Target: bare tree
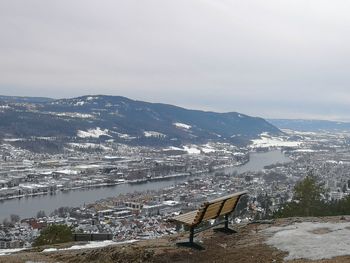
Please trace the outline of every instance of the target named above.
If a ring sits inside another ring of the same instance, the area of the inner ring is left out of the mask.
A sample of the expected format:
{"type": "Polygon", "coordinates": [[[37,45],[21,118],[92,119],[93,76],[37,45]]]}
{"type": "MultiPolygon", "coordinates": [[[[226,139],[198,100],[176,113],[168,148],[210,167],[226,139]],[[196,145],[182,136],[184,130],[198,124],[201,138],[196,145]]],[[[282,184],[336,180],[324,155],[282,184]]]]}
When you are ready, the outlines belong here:
{"type": "Polygon", "coordinates": [[[12,224],[10,222],[6,217],[5,220],[4,218],[2,223],[4,227],[8,227],[12,224]]]}
{"type": "Polygon", "coordinates": [[[15,214],[11,214],[10,217],[11,224],[12,222],[13,224],[19,222],[20,220],[20,216],[15,214]]]}
{"type": "Polygon", "coordinates": [[[38,211],[36,216],[37,218],[41,218],[46,217],[46,215],[45,211],[41,210],[39,211],[38,211]]]}

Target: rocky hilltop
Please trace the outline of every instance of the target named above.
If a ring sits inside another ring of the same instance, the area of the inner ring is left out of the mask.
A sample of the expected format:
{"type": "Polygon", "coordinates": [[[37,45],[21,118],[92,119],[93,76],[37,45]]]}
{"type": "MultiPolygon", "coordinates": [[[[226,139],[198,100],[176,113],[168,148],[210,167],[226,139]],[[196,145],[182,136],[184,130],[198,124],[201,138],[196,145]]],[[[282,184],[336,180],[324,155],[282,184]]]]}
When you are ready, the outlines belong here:
{"type": "Polygon", "coordinates": [[[100,262],[104,263],[115,262],[240,262],[244,263],[253,262],[283,262],[300,263],[308,262],[337,263],[350,262],[350,217],[336,217],[312,218],[297,218],[279,219],[275,221],[265,221],[247,224],[239,224],[235,226],[238,233],[232,235],[228,235],[210,230],[198,234],[197,240],[205,249],[200,251],[186,248],[180,248],[175,245],[177,241],[187,238],[186,233],[157,239],[137,242],[131,244],[113,245],[100,248],[71,250],[57,249],[46,249],[47,252],[40,252],[45,248],[39,248],[35,251],[25,252],[0,257],[0,262],[73,262],[100,262]]]}

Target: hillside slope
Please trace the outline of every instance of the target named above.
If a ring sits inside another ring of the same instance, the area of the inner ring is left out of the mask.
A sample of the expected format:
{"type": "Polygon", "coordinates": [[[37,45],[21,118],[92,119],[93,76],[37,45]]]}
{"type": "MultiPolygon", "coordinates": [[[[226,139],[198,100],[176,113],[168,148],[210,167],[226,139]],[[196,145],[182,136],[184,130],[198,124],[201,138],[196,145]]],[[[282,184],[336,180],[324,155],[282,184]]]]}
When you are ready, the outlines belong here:
{"type": "Polygon", "coordinates": [[[186,109],[171,105],[138,101],[133,100],[123,97],[98,95],[96,96],[85,96],[76,98],[55,100],[25,99],[20,100],[16,97],[12,99],[0,97],[0,138],[26,138],[35,136],[48,137],[70,137],[104,139],[114,139],[121,142],[137,144],[168,144],[191,143],[201,143],[209,140],[229,142],[236,144],[246,144],[252,139],[256,138],[263,132],[275,135],[281,134],[280,130],[263,119],[234,112],[226,113],[220,113],[186,109]]]}

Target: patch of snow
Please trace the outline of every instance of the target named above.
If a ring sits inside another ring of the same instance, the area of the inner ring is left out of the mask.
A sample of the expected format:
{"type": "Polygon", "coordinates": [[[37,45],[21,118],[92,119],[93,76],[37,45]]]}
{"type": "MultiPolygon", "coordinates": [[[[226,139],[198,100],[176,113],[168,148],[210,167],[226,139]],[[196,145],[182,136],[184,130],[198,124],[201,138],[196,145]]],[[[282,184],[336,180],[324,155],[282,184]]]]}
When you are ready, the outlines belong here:
{"type": "Polygon", "coordinates": [[[187,151],[188,154],[200,154],[201,152],[199,149],[192,146],[185,146],[183,147],[185,151],[187,151]]]}
{"type": "Polygon", "coordinates": [[[155,131],[144,131],[144,136],[147,137],[159,137],[157,138],[163,137],[161,138],[166,137],[166,135],[155,131]]]}
{"type": "Polygon", "coordinates": [[[73,174],[74,175],[78,174],[78,172],[73,170],[67,169],[63,169],[65,170],[60,170],[56,171],[57,173],[71,175],[73,174]]]}
{"type": "Polygon", "coordinates": [[[177,201],[171,200],[167,200],[162,202],[164,203],[162,204],[170,206],[178,205],[180,203],[177,201]]]}
{"type": "Polygon", "coordinates": [[[55,248],[51,248],[45,249],[42,251],[43,253],[48,252],[60,251],[75,250],[84,249],[99,248],[108,246],[113,245],[128,244],[133,243],[139,241],[137,240],[130,240],[122,242],[117,242],[109,240],[104,240],[106,241],[90,241],[89,243],[82,245],[73,245],[72,247],[59,249],[55,248]]]}
{"type": "Polygon", "coordinates": [[[339,256],[350,255],[350,223],[322,223],[304,222],[282,227],[274,227],[264,230],[266,234],[273,235],[266,240],[267,245],[273,246],[280,250],[290,253],[284,260],[305,259],[315,260],[328,259],[339,256]]]}
{"type": "Polygon", "coordinates": [[[45,249],[41,252],[51,252],[58,251],[58,249],[56,248],[48,248],[46,249],[45,249]]]}
{"type": "Polygon", "coordinates": [[[186,129],[188,129],[186,130],[191,129],[192,126],[190,125],[178,122],[172,124],[177,128],[186,129]]]}
{"type": "Polygon", "coordinates": [[[162,150],[164,151],[175,150],[184,151],[184,149],[182,148],[171,146],[162,150]]]}
{"type": "Polygon", "coordinates": [[[13,249],[0,249],[0,256],[3,256],[11,254],[17,252],[24,250],[26,248],[17,248],[13,249]]]}
{"type": "Polygon", "coordinates": [[[108,133],[108,129],[101,130],[101,128],[99,127],[94,128],[96,129],[90,129],[87,131],[78,130],[77,135],[78,137],[83,138],[98,138],[103,135],[111,137],[110,136],[108,133]]]}
{"type": "Polygon", "coordinates": [[[315,150],[309,149],[296,149],[298,150],[294,150],[294,152],[303,152],[308,153],[317,152],[315,150]]]}
{"type": "Polygon", "coordinates": [[[210,145],[208,144],[204,145],[203,146],[201,149],[204,153],[209,153],[217,151],[210,145]]]}
{"type": "Polygon", "coordinates": [[[85,165],[81,165],[75,166],[75,168],[80,169],[87,169],[96,168],[100,168],[101,166],[102,165],[92,164],[87,164],[85,165]]]}
{"type": "Polygon", "coordinates": [[[25,139],[19,138],[10,138],[6,139],[2,139],[6,142],[10,142],[21,141],[25,141],[25,139]]]}
{"type": "Polygon", "coordinates": [[[260,139],[258,139],[252,140],[251,148],[259,148],[278,147],[297,147],[301,145],[301,142],[295,141],[286,141],[284,138],[280,137],[275,137],[271,136],[266,133],[262,133],[260,136],[260,139]]]}
{"type": "Polygon", "coordinates": [[[63,117],[80,118],[85,119],[90,118],[94,118],[94,116],[90,114],[85,114],[74,112],[67,112],[59,113],[53,112],[49,112],[49,114],[58,116],[63,117]]]}
{"type": "Polygon", "coordinates": [[[128,135],[128,134],[119,133],[117,132],[113,132],[117,134],[119,138],[124,139],[129,139],[127,140],[136,139],[136,137],[128,135]]]}
{"type": "Polygon", "coordinates": [[[86,103],[83,101],[79,101],[75,103],[74,106],[82,106],[86,103]]]}
{"type": "Polygon", "coordinates": [[[112,150],[112,148],[104,146],[105,145],[90,143],[67,143],[68,146],[76,148],[85,149],[90,149],[88,148],[94,149],[111,150],[112,150]]]}

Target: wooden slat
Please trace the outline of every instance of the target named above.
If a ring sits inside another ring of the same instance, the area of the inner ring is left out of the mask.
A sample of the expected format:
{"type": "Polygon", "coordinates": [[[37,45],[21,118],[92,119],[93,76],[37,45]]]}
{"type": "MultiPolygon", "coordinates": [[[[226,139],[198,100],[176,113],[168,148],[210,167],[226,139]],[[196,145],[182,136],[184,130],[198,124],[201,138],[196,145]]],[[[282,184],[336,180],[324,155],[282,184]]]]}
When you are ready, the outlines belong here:
{"type": "Polygon", "coordinates": [[[227,199],[234,197],[242,196],[243,195],[247,193],[247,191],[243,191],[241,192],[236,193],[229,195],[225,196],[206,202],[209,203],[213,203],[227,199]]]}
{"type": "Polygon", "coordinates": [[[188,225],[192,225],[194,222],[194,220],[198,212],[199,211],[193,211],[191,212],[179,215],[173,218],[173,220],[178,221],[182,223],[184,223],[188,225]]]}
{"type": "Polygon", "coordinates": [[[231,213],[235,208],[238,202],[239,198],[240,197],[235,197],[237,198],[233,198],[227,201],[224,206],[220,214],[220,215],[224,215],[228,213],[231,213]]]}
{"type": "Polygon", "coordinates": [[[219,216],[217,216],[219,208],[218,210],[214,211],[216,210],[212,210],[211,212],[206,213],[203,219],[204,220],[208,220],[217,218],[219,216]]]}
{"type": "Polygon", "coordinates": [[[194,224],[200,224],[202,222],[203,218],[204,215],[208,207],[208,204],[204,203],[205,204],[202,204],[200,209],[199,209],[194,221],[194,224]]]}
{"type": "Polygon", "coordinates": [[[198,210],[194,211],[174,217],[173,220],[186,224],[190,226],[195,226],[206,220],[214,219],[218,217],[232,212],[236,207],[239,200],[241,196],[247,193],[245,190],[244,192],[240,192],[230,195],[215,199],[204,203],[198,210]]]}
{"type": "Polygon", "coordinates": [[[221,202],[214,203],[208,206],[208,208],[204,216],[203,215],[203,220],[206,220],[211,219],[217,217],[217,215],[219,211],[221,208],[223,201],[219,201],[221,202]]]}

